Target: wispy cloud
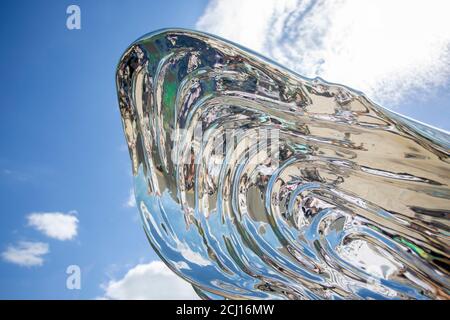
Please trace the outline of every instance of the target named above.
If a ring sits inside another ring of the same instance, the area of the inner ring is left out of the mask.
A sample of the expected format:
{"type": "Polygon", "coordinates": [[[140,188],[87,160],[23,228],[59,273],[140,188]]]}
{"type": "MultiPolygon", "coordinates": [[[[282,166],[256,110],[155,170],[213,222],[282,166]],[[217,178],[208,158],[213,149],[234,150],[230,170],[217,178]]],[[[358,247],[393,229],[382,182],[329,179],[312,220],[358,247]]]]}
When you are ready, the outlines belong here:
{"type": "Polygon", "coordinates": [[[161,261],[153,261],[146,264],[138,264],[129,270],[122,279],[116,280],[112,280],[102,287],[105,291],[103,299],[131,299],[135,300],[152,299],[190,299],[198,299],[198,297],[189,283],[180,278],[176,275],[161,261]]]}
{"type": "Polygon", "coordinates": [[[129,197],[128,198],[124,204],[125,207],[132,208],[136,207],[136,203],[134,191],[133,189],[130,189],[129,197]]]}
{"type": "Polygon", "coordinates": [[[364,92],[374,99],[391,108],[418,90],[421,95],[438,87],[448,85],[450,76],[450,20],[447,15],[450,10],[450,1],[428,0],[399,0],[395,1],[381,0],[375,1],[359,0],[326,1],[322,0],[211,0],[204,14],[197,23],[197,28],[226,38],[248,47],[267,56],[307,77],[319,76],[328,81],[342,83],[364,92]]]}
{"type": "Polygon", "coordinates": [[[21,172],[14,170],[8,169],[4,169],[1,171],[1,175],[5,177],[7,177],[16,181],[23,182],[29,181],[31,178],[32,177],[28,174],[23,172],[21,172]]]}
{"type": "Polygon", "coordinates": [[[4,252],[2,252],[2,258],[6,261],[22,266],[28,266],[26,267],[36,266],[40,266],[43,264],[44,260],[43,256],[49,253],[49,247],[47,243],[37,242],[22,241],[16,245],[12,245],[8,246],[4,252]]]}
{"type": "Polygon", "coordinates": [[[78,218],[74,215],[76,212],[63,213],[61,212],[41,212],[39,213],[32,213],[27,216],[28,225],[33,227],[41,232],[47,236],[59,240],[71,240],[77,235],[78,223],[79,222],[78,218]]]}

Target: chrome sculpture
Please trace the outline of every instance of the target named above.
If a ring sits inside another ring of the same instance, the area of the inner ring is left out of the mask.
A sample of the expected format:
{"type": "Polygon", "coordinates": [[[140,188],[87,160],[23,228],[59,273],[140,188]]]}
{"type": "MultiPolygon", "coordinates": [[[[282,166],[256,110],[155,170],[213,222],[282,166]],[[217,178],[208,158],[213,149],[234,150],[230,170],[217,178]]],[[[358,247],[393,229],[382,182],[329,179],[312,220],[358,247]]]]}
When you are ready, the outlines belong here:
{"type": "Polygon", "coordinates": [[[164,262],[176,273],[191,283],[202,298],[289,299],[449,299],[449,223],[450,195],[449,134],[382,108],[360,93],[341,85],[327,83],[319,78],[307,79],[237,45],[207,34],[187,30],[171,29],[151,33],[134,42],[122,56],[117,69],[117,87],[121,117],[132,163],[136,199],[149,242],[164,262]]]}

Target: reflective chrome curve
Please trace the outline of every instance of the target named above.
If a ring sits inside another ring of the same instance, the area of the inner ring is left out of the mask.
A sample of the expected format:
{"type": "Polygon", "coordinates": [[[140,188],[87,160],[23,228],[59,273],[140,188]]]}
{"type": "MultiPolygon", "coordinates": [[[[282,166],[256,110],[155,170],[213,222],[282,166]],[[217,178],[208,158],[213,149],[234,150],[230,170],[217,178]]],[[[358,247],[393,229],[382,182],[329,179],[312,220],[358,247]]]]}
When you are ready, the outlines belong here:
{"type": "Polygon", "coordinates": [[[151,33],[134,42],[123,55],[117,69],[117,86],[121,116],[131,158],[137,203],[148,239],[163,261],[180,276],[189,281],[203,298],[298,299],[449,299],[449,221],[450,197],[449,134],[394,113],[375,104],[362,94],[341,85],[331,84],[319,79],[306,79],[232,43],[203,33],[174,29],[151,33]]]}

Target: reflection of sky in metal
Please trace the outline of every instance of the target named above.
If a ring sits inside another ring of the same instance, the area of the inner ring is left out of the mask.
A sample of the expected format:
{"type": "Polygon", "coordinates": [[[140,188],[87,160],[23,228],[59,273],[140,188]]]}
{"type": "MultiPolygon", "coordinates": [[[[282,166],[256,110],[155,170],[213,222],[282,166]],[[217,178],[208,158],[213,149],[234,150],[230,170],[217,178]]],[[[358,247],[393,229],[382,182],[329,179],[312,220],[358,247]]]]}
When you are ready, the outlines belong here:
{"type": "Polygon", "coordinates": [[[117,83],[120,111],[135,178],[136,198],[148,239],[161,258],[170,268],[189,281],[205,295],[220,295],[227,298],[324,299],[394,298],[399,299],[448,298],[448,211],[450,205],[448,164],[450,136],[446,133],[391,112],[373,103],[363,95],[343,86],[301,77],[252,53],[218,38],[198,32],[168,29],[154,32],[143,37],[126,50],[117,69],[117,83]]]}

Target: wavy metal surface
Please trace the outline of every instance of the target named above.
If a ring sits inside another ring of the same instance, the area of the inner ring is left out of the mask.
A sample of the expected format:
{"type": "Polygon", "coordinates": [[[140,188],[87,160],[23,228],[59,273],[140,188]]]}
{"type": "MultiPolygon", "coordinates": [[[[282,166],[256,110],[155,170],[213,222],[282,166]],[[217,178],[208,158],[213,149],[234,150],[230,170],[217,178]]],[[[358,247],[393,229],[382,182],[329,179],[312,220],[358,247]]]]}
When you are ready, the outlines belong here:
{"type": "Polygon", "coordinates": [[[176,273],[190,282],[202,298],[299,299],[449,299],[449,219],[450,197],[449,134],[391,112],[373,103],[362,94],[340,85],[330,84],[320,79],[306,79],[232,43],[203,33],[174,29],[151,33],[134,42],[123,55],[117,69],[117,86],[121,116],[132,163],[136,198],[147,237],[162,260],[176,273]]]}

